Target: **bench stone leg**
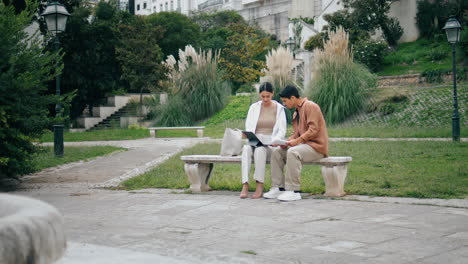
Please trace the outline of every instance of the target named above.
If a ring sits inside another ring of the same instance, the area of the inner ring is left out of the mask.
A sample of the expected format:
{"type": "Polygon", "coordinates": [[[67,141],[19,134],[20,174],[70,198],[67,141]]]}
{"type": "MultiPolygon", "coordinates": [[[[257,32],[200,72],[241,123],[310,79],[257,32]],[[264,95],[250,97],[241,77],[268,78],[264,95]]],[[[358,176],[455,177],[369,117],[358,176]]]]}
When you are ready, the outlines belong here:
{"type": "Polygon", "coordinates": [[[150,137],[156,137],[156,130],[150,130],[150,137]]]}
{"type": "Polygon", "coordinates": [[[197,129],[197,136],[199,137],[203,137],[203,129],[197,129]]]}
{"type": "Polygon", "coordinates": [[[325,196],[332,197],[340,197],[345,195],[344,189],[344,185],[347,174],[347,164],[342,166],[336,166],[330,167],[322,166],[322,176],[324,180],[326,188],[325,196]]]}
{"type": "Polygon", "coordinates": [[[208,184],[209,179],[213,168],[213,163],[187,163],[183,166],[191,184],[190,190],[194,192],[201,192],[212,191],[208,184]]]}

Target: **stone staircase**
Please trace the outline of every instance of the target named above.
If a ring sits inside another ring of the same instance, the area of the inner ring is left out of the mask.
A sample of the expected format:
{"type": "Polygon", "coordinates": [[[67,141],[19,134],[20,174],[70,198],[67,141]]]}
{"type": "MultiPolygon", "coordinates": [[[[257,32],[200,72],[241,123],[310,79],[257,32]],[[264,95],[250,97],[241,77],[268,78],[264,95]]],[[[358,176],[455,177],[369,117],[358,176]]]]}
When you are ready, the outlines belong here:
{"type": "Polygon", "coordinates": [[[106,101],[107,101],[106,105],[102,106],[93,107],[92,112],[92,116],[82,116],[77,118],[77,122],[80,127],[86,130],[90,129],[103,120],[121,108],[128,104],[128,103],[132,97],[127,95],[111,96],[107,97],[106,101]]]}
{"type": "Polygon", "coordinates": [[[113,128],[117,128],[126,127],[131,124],[137,123],[140,118],[137,113],[133,108],[129,102],[126,105],[110,115],[89,129],[90,130],[106,129],[113,128]]]}
{"type": "MultiPolygon", "coordinates": [[[[127,94],[125,95],[116,95],[107,97],[105,105],[93,107],[92,112],[92,116],[88,114],[84,114],[83,116],[77,118],[78,128],[73,129],[76,131],[80,131],[93,129],[114,128],[125,128],[132,124],[136,123],[141,119],[133,109],[133,111],[129,109],[130,103],[131,101],[138,102],[140,101],[140,94],[127,94]]],[[[166,93],[162,93],[158,95],[159,97],[160,103],[166,103],[168,99],[168,95],[166,93]]],[[[143,97],[152,97],[155,95],[149,94],[143,94],[143,97]]],[[[142,109],[145,116],[148,110],[145,106],[142,109]]]]}

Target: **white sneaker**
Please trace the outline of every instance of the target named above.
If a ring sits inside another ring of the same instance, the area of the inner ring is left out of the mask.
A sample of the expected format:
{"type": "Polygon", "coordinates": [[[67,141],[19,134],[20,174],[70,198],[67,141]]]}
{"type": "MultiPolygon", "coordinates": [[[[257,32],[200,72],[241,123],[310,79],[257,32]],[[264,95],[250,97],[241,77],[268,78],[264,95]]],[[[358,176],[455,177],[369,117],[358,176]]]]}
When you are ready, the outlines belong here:
{"type": "Polygon", "coordinates": [[[263,194],[263,197],[269,199],[274,199],[281,195],[281,194],[285,192],[281,191],[280,191],[278,187],[274,187],[269,190],[269,192],[263,194]]]}
{"type": "Polygon", "coordinates": [[[300,193],[297,193],[293,191],[286,191],[277,197],[278,200],[283,201],[293,201],[302,199],[300,193]]]}

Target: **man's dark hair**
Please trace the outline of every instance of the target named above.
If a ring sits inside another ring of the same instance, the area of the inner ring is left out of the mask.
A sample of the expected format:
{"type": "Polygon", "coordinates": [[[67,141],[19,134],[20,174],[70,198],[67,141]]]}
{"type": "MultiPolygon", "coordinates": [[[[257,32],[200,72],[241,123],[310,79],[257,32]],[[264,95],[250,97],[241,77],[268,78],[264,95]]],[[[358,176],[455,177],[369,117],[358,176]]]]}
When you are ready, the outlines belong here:
{"type": "Polygon", "coordinates": [[[295,98],[300,98],[299,92],[297,88],[295,86],[291,85],[288,85],[284,88],[283,88],[279,94],[280,97],[282,98],[286,98],[290,99],[293,96],[297,97],[295,98]]]}
{"type": "Polygon", "coordinates": [[[266,91],[272,93],[273,93],[273,85],[269,82],[265,82],[261,84],[259,88],[259,93],[264,92],[262,91],[266,91]]]}

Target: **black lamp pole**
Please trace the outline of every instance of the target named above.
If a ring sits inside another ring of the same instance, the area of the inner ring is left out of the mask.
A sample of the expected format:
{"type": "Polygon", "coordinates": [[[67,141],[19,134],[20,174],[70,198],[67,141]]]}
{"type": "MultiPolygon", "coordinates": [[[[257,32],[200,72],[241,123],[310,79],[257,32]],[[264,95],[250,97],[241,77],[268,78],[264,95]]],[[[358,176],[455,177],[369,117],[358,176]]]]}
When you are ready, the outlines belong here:
{"type": "Polygon", "coordinates": [[[457,74],[456,65],[456,43],[452,43],[452,59],[453,85],[453,105],[452,126],[452,137],[453,141],[460,141],[460,121],[458,109],[457,90],[457,83],[456,72],[457,74]]]}
{"type": "MultiPolygon", "coordinates": [[[[63,135],[64,125],[62,124],[57,124],[53,126],[54,130],[54,153],[56,157],[62,157],[64,153],[64,140],[63,135]]],[[[60,74],[56,76],[56,93],[57,97],[59,97],[61,93],[60,89],[61,75],[62,74],[60,74]]],[[[61,106],[60,102],[57,102],[56,107],[55,105],[56,118],[60,118],[62,117],[61,110],[61,106]]],[[[54,40],[54,46],[57,53],[60,48],[60,43],[58,34],[56,34],[54,40]]]]}
{"type": "Polygon", "coordinates": [[[453,141],[460,141],[460,120],[458,110],[457,90],[456,65],[456,43],[460,40],[461,26],[457,19],[454,17],[450,17],[447,21],[443,29],[446,31],[448,41],[452,46],[452,64],[453,86],[453,104],[452,127],[452,137],[453,141]]]}
{"type": "MultiPolygon", "coordinates": [[[[54,48],[58,53],[60,46],[59,38],[58,34],[65,31],[67,18],[70,15],[66,9],[64,5],[55,0],[56,1],[49,1],[43,13],[40,15],[44,17],[46,22],[48,30],[54,35],[54,48]]],[[[63,136],[64,124],[57,124],[52,127],[54,127],[54,153],[56,157],[62,157],[64,153],[64,143],[63,136]]],[[[59,98],[60,94],[60,88],[61,74],[56,76],[56,94],[59,98]]],[[[59,101],[55,107],[56,117],[57,119],[61,117],[61,105],[59,101]]]]}

